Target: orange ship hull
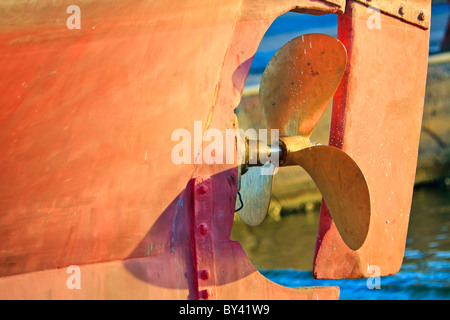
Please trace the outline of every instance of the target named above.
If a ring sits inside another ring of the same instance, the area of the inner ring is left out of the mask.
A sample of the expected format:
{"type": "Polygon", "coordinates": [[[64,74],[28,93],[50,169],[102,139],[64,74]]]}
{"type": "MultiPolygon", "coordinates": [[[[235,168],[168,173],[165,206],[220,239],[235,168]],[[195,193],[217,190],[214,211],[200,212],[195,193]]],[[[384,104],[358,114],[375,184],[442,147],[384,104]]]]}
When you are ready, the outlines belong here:
{"type": "Polygon", "coordinates": [[[234,116],[252,59],[265,32],[275,18],[288,10],[316,14],[339,13],[339,37],[349,52],[347,72],[335,99],[330,143],[343,149],[357,161],[369,183],[373,209],[369,238],[360,250],[352,251],[343,244],[326,209],[322,210],[314,268],[315,276],[336,278],[369,276],[367,265],[378,265],[383,275],[393,274],[400,268],[404,250],[416,165],[427,68],[430,1],[409,1],[424,11],[426,19],[412,23],[382,10],[381,30],[369,30],[366,24],[367,6],[358,1],[314,1],[310,0],[260,1],[233,0],[221,1],[107,1],[97,2],[81,1],[81,29],[69,29],[66,24],[68,2],[33,1],[23,4],[2,4],[0,39],[0,71],[2,104],[0,110],[1,171],[0,194],[0,299],[338,299],[340,289],[333,287],[289,289],[273,283],[262,276],[252,265],[239,243],[230,240],[236,199],[238,175],[234,165],[176,165],[171,160],[171,133],[181,127],[193,133],[194,121],[202,121],[205,128],[228,129],[233,127],[234,116]],[[70,288],[71,272],[68,266],[77,266],[81,281],[79,287],[70,288]]]}

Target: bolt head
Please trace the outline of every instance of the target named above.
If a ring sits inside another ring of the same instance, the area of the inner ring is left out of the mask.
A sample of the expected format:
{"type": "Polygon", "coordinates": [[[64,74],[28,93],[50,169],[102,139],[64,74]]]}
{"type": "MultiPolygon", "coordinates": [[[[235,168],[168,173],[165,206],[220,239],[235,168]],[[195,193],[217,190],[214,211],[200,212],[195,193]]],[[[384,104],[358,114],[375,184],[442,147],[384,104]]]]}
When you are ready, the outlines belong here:
{"type": "Polygon", "coordinates": [[[207,225],[202,223],[202,224],[199,225],[199,234],[203,236],[207,234],[208,230],[207,225]]]}
{"type": "Polygon", "coordinates": [[[201,195],[203,195],[207,193],[208,191],[208,187],[205,185],[201,185],[198,190],[201,195]]]}
{"type": "Polygon", "coordinates": [[[201,270],[200,273],[200,279],[204,280],[208,280],[209,278],[209,271],[207,270],[201,270]]]}

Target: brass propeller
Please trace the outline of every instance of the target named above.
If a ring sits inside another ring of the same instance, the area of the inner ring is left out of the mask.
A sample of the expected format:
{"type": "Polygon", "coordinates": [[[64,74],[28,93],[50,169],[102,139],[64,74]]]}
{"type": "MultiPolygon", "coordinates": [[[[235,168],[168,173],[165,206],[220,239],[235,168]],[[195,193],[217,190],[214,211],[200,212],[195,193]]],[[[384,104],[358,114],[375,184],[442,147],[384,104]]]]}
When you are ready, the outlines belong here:
{"type": "MultiPolygon", "coordinates": [[[[280,141],[280,165],[284,166],[299,165],[307,171],[316,183],[320,191],[343,240],[351,249],[356,250],[362,246],[367,236],[370,220],[370,196],[366,181],[359,167],[351,157],[336,147],[317,145],[309,140],[311,134],[334,95],[345,71],[347,59],[346,49],[340,41],[333,37],[321,34],[310,34],[295,38],[286,44],[272,57],[262,77],[260,89],[260,103],[267,122],[272,129],[279,129],[280,141]]],[[[266,214],[272,186],[272,177],[258,178],[259,171],[254,171],[246,177],[249,171],[241,176],[241,194],[245,206],[238,213],[243,221],[255,226],[263,220],[266,214]],[[254,205],[258,200],[263,206],[254,205]]]]}

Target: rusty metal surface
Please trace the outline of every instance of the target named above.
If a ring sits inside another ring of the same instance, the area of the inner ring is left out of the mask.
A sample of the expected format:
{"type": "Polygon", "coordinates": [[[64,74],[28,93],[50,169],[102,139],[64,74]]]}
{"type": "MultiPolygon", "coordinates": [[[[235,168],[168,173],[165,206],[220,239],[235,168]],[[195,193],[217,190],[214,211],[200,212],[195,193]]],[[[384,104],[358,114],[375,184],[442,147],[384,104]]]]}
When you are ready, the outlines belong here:
{"type": "Polygon", "coordinates": [[[318,2],[320,1],[322,5],[326,5],[328,8],[328,10],[319,9],[321,10],[319,10],[312,8],[310,8],[300,5],[292,9],[293,12],[305,13],[307,14],[320,15],[327,14],[327,12],[325,11],[331,11],[329,12],[328,13],[333,13],[340,14],[344,12],[345,8],[346,0],[319,0],[318,2]]]}
{"type": "Polygon", "coordinates": [[[406,22],[407,22],[425,29],[429,29],[431,22],[431,0],[362,0],[348,0],[348,2],[357,2],[373,8],[377,8],[382,12],[406,22]]]}
{"type": "Polygon", "coordinates": [[[346,10],[345,9],[346,0],[324,0],[324,2],[330,3],[335,5],[342,9],[342,10],[346,10]]]}

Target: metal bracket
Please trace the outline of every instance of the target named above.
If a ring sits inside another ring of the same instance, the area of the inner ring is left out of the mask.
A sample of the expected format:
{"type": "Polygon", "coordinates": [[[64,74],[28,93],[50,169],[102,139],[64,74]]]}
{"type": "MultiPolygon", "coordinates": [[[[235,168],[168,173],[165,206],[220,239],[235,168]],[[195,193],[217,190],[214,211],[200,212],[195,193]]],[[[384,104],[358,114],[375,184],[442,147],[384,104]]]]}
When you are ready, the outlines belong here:
{"type": "MultiPolygon", "coordinates": [[[[401,20],[412,24],[420,27],[427,30],[430,28],[431,18],[431,0],[411,0],[407,1],[405,0],[401,1],[385,0],[350,0],[367,6],[372,7],[379,9],[383,13],[395,17],[401,20]]],[[[331,1],[327,0],[327,2],[335,2],[331,1]]]]}
{"type": "Polygon", "coordinates": [[[343,9],[341,10],[345,10],[345,8],[346,0],[322,0],[327,3],[333,4],[340,7],[341,8],[343,9]]]}
{"type": "Polygon", "coordinates": [[[193,200],[192,225],[194,245],[194,252],[193,256],[195,272],[197,279],[197,299],[204,300],[216,299],[215,286],[214,261],[214,250],[212,230],[212,212],[213,208],[212,197],[212,186],[211,179],[206,176],[195,178],[193,189],[193,200]]]}

